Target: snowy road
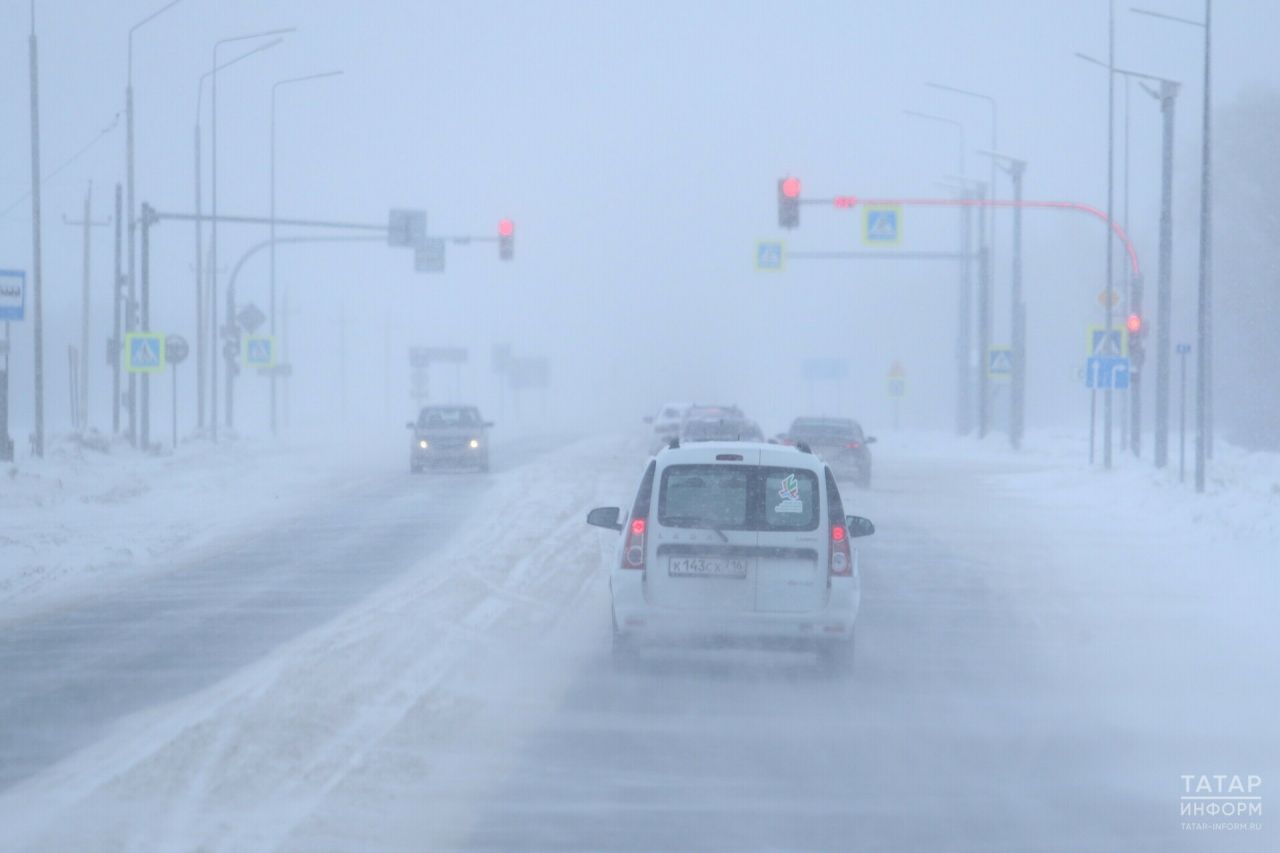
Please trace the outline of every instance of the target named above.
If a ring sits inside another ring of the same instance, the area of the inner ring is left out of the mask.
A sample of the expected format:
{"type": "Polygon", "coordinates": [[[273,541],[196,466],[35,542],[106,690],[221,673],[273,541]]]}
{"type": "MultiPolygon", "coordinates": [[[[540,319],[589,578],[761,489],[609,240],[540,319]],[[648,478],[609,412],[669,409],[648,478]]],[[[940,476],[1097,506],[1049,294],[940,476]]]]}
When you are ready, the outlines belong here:
{"type": "Polygon", "coordinates": [[[30,662],[44,643],[68,663],[3,673],[6,790],[0,810],[14,849],[244,850],[981,849],[1272,850],[1277,831],[1186,830],[1179,815],[1180,773],[1238,773],[1280,779],[1275,544],[1268,527],[1249,535],[1155,510],[1162,495],[1039,455],[971,454],[884,442],[873,491],[853,493],[850,510],[874,518],[880,531],[862,547],[865,594],[854,680],[829,681],[805,657],[712,654],[652,655],[634,672],[610,667],[608,593],[598,562],[610,535],[583,525],[585,508],[625,499],[640,462],[632,442],[600,438],[545,453],[484,483],[451,477],[443,494],[406,477],[369,489],[366,508],[309,517],[280,545],[271,582],[251,546],[165,582],[141,603],[119,594],[5,636],[3,653],[30,662]],[[1099,529],[1096,499],[1100,488],[1135,489],[1099,529]],[[114,628],[95,644],[95,614],[114,628]],[[356,553],[369,567],[351,572],[356,553]]]}
{"type": "MultiPolygon", "coordinates": [[[[488,481],[473,476],[442,474],[434,484],[447,483],[447,489],[429,489],[421,478],[407,477],[399,455],[330,498],[318,496],[308,510],[268,530],[218,545],[209,556],[165,567],[163,571],[6,624],[0,630],[0,791],[100,736],[118,717],[192,693],[253,662],[281,644],[341,612],[445,543],[461,520],[475,514],[488,481]]],[[[516,468],[550,446],[546,440],[515,445],[497,458],[503,468],[516,468]]]]}

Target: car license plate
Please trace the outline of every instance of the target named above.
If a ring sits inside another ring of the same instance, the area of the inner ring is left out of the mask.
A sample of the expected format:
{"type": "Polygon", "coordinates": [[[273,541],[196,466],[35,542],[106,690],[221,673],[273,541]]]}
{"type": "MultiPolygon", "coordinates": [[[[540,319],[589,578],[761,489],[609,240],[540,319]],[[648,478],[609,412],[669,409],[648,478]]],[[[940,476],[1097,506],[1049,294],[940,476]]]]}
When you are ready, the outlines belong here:
{"type": "Polygon", "coordinates": [[[672,557],[669,561],[669,575],[675,577],[709,577],[746,578],[752,560],[745,558],[721,557],[672,557]]]}

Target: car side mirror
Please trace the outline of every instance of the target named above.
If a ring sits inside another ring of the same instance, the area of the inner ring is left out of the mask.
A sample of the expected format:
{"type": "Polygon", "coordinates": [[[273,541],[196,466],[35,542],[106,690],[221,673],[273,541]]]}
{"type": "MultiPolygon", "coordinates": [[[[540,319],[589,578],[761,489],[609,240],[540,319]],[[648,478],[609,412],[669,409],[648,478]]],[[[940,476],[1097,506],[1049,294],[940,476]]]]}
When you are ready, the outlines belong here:
{"type": "Polygon", "coordinates": [[[875,527],[871,520],[858,516],[850,515],[845,518],[846,524],[846,528],[850,537],[855,538],[869,536],[875,533],[875,527]]]}
{"type": "Polygon", "coordinates": [[[866,436],[864,440],[864,444],[871,444],[876,443],[877,440],[875,436],[866,436]]]}
{"type": "Polygon", "coordinates": [[[619,521],[620,513],[620,507],[598,507],[589,511],[586,522],[590,525],[619,531],[623,528],[619,521]]]}
{"type": "Polygon", "coordinates": [[[652,424],[654,420],[653,416],[646,416],[642,419],[645,424],[652,424]]]}
{"type": "Polygon", "coordinates": [[[407,421],[405,427],[406,425],[406,429],[414,429],[415,425],[416,424],[412,421],[407,421]]]}
{"type": "Polygon", "coordinates": [[[496,424],[492,421],[486,421],[482,424],[484,428],[493,428],[496,424]]]}

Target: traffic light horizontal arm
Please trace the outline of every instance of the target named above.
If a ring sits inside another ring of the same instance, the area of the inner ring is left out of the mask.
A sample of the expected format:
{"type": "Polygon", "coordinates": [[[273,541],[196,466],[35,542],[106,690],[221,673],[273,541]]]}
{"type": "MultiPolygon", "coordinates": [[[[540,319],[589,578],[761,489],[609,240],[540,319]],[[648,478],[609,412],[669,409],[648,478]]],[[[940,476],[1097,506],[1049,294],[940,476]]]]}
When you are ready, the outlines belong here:
{"type": "Polygon", "coordinates": [[[937,198],[857,199],[855,203],[850,203],[852,196],[837,196],[829,202],[838,209],[851,209],[857,205],[874,206],[976,207],[1073,210],[1091,215],[1109,225],[1111,230],[1124,246],[1129,259],[1133,277],[1141,275],[1140,263],[1134,246],[1126,231],[1117,223],[1109,219],[1104,211],[1090,205],[1069,201],[1051,201],[969,198],[937,198]]]}
{"type": "Polygon", "coordinates": [[[869,251],[789,251],[786,256],[788,260],[833,260],[856,259],[878,260],[893,259],[916,260],[945,260],[976,259],[980,256],[976,253],[968,253],[937,251],[894,251],[873,250],[869,251]]]}

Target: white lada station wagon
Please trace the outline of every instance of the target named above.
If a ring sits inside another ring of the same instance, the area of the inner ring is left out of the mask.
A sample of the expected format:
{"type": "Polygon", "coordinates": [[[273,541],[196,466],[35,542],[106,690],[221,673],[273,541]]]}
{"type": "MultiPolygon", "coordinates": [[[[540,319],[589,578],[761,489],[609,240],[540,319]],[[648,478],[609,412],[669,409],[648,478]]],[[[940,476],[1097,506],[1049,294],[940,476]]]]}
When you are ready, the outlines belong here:
{"type": "Polygon", "coordinates": [[[805,448],[746,442],[708,442],[662,449],[647,465],[627,515],[618,507],[598,507],[589,513],[587,523],[622,533],[610,569],[614,658],[628,658],[639,645],[681,643],[744,644],[816,649],[833,670],[852,667],[855,622],[860,605],[860,579],[857,553],[849,540],[875,532],[869,519],[845,515],[837,485],[829,467],[805,448]]]}

